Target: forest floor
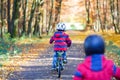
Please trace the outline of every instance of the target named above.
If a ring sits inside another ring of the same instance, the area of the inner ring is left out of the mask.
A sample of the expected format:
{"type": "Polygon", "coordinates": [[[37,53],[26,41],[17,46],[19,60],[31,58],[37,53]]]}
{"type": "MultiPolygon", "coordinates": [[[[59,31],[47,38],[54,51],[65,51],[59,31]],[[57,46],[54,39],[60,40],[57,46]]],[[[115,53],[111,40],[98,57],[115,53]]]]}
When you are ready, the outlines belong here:
{"type": "MultiPolygon", "coordinates": [[[[49,42],[49,37],[48,37],[44,39],[43,38],[41,42],[35,41],[31,42],[28,40],[19,43],[19,45],[20,45],[26,42],[26,45],[28,41],[29,42],[31,43],[27,46],[29,46],[29,50],[28,51],[26,47],[23,48],[23,53],[19,55],[13,56],[15,57],[10,58],[10,60],[6,62],[1,70],[0,74],[2,74],[1,79],[4,80],[8,79],[9,80],[58,80],[57,75],[56,73],[51,71],[50,69],[51,69],[52,58],[53,52],[53,45],[50,45],[49,42]],[[34,42],[36,43],[33,43],[34,42]]],[[[94,34],[94,32],[92,31],[87,32],[73,31],[68,31],[67,33],[69,34],[71,39],[72,39],[72,44],[70,48],[68,48],[67,54],[68,62],[65,66],[65,70],[62,71],[62,75],[61,80],[72,80],[73,75],[75,71],[77,64],[83,61],[85,56],[84,54],[83,45],[84,40],[86,36],[90,34],[94,34]]],[[[107,34],[105,33],[96,33],[102,35],[105,39],[107,41],[113,41],[114,43],[115,44],[119,46],[120,44],[119,39],[120,41],[120,35],[114,35],[114,33],[107,34]]],[[[119,62],[119,56],[115,54],[105,54],[110,58],[117,62],[115,63],[119,62]]]]}

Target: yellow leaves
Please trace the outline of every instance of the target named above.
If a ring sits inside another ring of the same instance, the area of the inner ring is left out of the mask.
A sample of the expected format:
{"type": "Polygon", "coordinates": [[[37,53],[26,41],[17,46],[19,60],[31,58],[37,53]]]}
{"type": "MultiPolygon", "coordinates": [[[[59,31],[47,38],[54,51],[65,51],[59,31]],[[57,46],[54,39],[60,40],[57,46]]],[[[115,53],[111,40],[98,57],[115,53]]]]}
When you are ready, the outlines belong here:
{"type": "MultiPolygon", "coordinates": [[[[46,49],[47,49],[48,45],[48,42],[49,38],[40,39],[36,38],[28,39],[29,38],[26,39],[18,40],[18,42],[16,42],[16,45],[21,48],[22,48],[22,53],[20,53],[20,54],[15,56],[9,57],[9,60],[2,62],[1,62],[3,65],[1,69],[0,70],[0,79],[1,79],[5,80],[8,76],[10,74],[12,74],[12,72],[17,71],[19,71],[23,69],[20,67],[23,63],[27,63],[29,61],[37,58],[40,54],[40,52],[46,49]],[[4,77],[5,79],[3,79],[4,77]]],[[[10,51],[12,48],[11,46],[10,51]]]]}
{"type": "Polygon", "coordinates": [[[23,53],[19,56],[21,56],[22,60],[27,61],[25,60],[30,60],[30,59],[38,57],[38,55],[39,55],[41,51],[45,50],[47,48],[46,44],[42,43],[34,44],[36,43],[32,44],[32,47],[28,50],[27,54],[24,50],[23,53]]]}
{"type": "MultiPolygon", "coordinates": [[[[71,40],[75,42],[80,43],[82,42],[83,43],[85,38],[89,35],[92,34],[98,34],[102,36],[102,38],[103,36],[106,42],[112,41],[114,44],[114,45],[118,45],[116,46],[120,47],[120,35],[116,34],[112,32],[108,32],[110,33],[106,32],[102,33],[103,32],[96,32],[98,33],[91,31],[82,32],[78,31],[67,31],[68,35],[69,33],[70,35],[71,40]]],[[[114,61],[117,66],[119,62],[120,65],[120,55],[119,55],[116,53],[112,53],[108,52],[110,53],[107,52],[106,54],[107,58],[114,60],[114,61]]]]}
{"type": "Polygon", "coordinates": [[[85,39],[89,34],[94,34],[94,32],[92,31],[83,32],[85,31],[81,32],[83,31],[67,31],[67,34],[71,34],[69,35],[72,41],[76,41],[83,42],[85,39]]]}
{"type": "Polygon", "coordinates": [[[112,32],[107,32],[101,33],[103,32],[98,32],[90,31],[91,30],[88,31],[84,32],[86,31],[81,32],[83,31],[67,31],[68,34],[70,34],[70,38],[73,40],[78,40],[83,42],[86,37],[91,34],[98,34],[102,36],[103,38],[104,36],[105,41],[113,41],[115,44],[116,45],[120,47],[120,35],[116,34],[112,32]]]}
{"type": "MultiPolygon", "coordinates": [[[[49,37],[45,37],[41,39],[35,38],[28,39],[28,37],[26,40],[26,38],[22,40],[20,40],[16,43],[18,46],[23,45],[21,48],[22,48],[22,52],[21,54],[10,58],[9,60],[10,61],[4,62],[3,66],[0,71],[0,76],[4,74],[5,75],[7,76],[10,73],[17,70],[18,71],[22,69],[20,66],[21,65],[24,63],[26,63],[31,60],[36,59],[41,53],[43,51],[48,48],[50,44],[49,43],[49,37]],[[3,72],[4,70],[4,73],[3,72]]],[[[108,33],[110,34],[104,33],[96,33],[92,31],[83,32],[79,31],[69,31],[65,32],[68,33],[72,41],[76,42],[77,44],[79,43],[83,43],[85,38],[90,34],[99,34],[103,36],[104,37],[106,41],[112,40],[116,45],[120,46],[120,35],[117,35],[113,33],[108,33]]],[[[118,54],[112,53],[106,53],[107,57],[107,58],[112,59],[113,59],[116,65],[118,65],[118,62],[120,62],[120,56],[116,55],[118,54]]]]}
{"type": "MultiPolygon", "coordinates": [[[[80,42],[82,42],[80,41],[84,42],[84,40],[86,37],[87,36],[91,34],[97,34],[102,35],[102,38],[103,36],[106,42],[112,41],[114,44],[114,45],[118,45],[116,46],[120,47],[120,35],[116,34],[112,32],[106,33],[98,33],[97,31],[97,33],[90,31],[86,31],[88,32],[71,32],[74,34],[70,35],[70,36],[72,40],[80,42]]],[[[113,53],[107,52],[106,54],[107,58],[113,60],[116,65],[120,65],[120,55],[116,54],[118,53],[113,53]]],[[[68,33],[70,33],[69,31],[68,33]]]]}
{"type": "Polygon", "coordinates": [[[13,62],[15,61],[9,61],[11,62],[7,62],[4,64],[3,65],[4,70],[11,72],[19,69],[19,65],[21,64],[17,63],[13,62]]]}
{"type": "Polygon", "coordinates": [[[113,33],[109,34],[111,33],[103,35],[102,35],[105,39],[107,41],[113,41],[115,45],[119,46],[120,48],[120,35],[113,33]]]}
{"type": "Polygon", "coordinates": [[[8,61],[4,62],[3,66],[0,68],[0,79],[3,80],[7,79],[7,77],[13,73],[15,71],[16,71],[20,70],[20,66],[18,65],[20,65],[19,61],[14,62],[16,61],[13,60],[8,61]]]}
{"type": "Polygon", "coordinates": [[[38,44],[42,43],[47,44],[45,43],[49,44],[48,43],[49,38],[46,38],[44,34],[43,38],[39,39],[41,38],[22,38],[15,43],[18,45],[25,44],[23,45],[27,44],[31,44],[31,45],[35,43],[37,44],[38,42],[38,44]]]}
{"type": "Polygon", "coordinates": [[[119,64],[120,60],[120,56],[115,53],[108,53],[107,51],[106,55],[108,59],[112,59],[115,63],[117,66],[119,64]]]}

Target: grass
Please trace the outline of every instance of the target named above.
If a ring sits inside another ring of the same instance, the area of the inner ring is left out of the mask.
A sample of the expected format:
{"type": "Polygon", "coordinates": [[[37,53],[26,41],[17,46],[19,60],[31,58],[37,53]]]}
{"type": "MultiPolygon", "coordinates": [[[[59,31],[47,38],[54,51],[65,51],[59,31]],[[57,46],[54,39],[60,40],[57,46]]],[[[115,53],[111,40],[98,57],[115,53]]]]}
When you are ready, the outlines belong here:
{"type": "Polygon", "coordinates": [[[28,53],[32,46],[32,45],[37,44],[35,45],[42,43],[47,44],[49,39],[52,34],[51,34],[47,36],[43,35],[43,37],[42,38],[32,37],[33,38],[24,37],[24,36],[20,38],[17,38],[11,39],[7,33],[5,36],[4,34],[4,39],[0,39],[0,65],[1,67],[4,63],[4,62],[8,61],[10,57],[17,55],[20,55],[24,53],[28,53]],[[47,43],[46,41],[47,39],[47,43]]]}

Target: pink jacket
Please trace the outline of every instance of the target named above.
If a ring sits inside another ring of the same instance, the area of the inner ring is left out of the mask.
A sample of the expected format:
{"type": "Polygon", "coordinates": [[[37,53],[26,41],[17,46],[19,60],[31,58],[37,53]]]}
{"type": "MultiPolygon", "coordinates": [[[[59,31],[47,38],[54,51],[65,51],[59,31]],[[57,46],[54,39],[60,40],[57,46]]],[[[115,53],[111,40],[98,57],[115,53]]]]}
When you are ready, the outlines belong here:
{"type": "Polygon", "coordinates": [[[85,61],[83,63],[79,64],[75,73],[74,76],[73,80],[111,80],[112,77],[116,77],[117,80],[120,80],[120,67],[116,67],[113,62],[114,61],[108,60],[106,59],[104,55],[92,55],[94,56],[90,56],[86,57],[85,61]]]}

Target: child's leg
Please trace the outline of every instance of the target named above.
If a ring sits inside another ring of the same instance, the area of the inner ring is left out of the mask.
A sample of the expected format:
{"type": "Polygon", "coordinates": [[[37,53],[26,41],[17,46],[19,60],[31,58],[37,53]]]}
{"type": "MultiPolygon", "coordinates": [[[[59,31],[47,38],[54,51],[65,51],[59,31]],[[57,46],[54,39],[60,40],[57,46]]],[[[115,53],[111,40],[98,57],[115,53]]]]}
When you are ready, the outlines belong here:
{"type": "Polygon", "coordinates": [[[56,68],[57,57],[57,53],[55,52],[54,52],[52,65],[52,68],[56,68]]]}
{"type": "Polygon", "coordinates": [[[65,50],[64,53],[62,55],[63,58],[65,63],[67,63],[67,59],[66,52],[65,50]]]}

